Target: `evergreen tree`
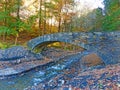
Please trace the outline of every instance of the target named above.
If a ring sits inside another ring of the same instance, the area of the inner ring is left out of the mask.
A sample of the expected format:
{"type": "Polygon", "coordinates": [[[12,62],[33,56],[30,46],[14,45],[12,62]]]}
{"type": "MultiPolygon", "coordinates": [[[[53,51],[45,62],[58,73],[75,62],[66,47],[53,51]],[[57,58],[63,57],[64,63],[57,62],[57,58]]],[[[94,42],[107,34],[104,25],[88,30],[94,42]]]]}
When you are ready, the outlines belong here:
{"type": "Polygon", "coordinates": [[[105,15],[103,23],[103,30],[107,31],[111,31],[118,30],[120,29],[120,1],[118,0],[104,0],[105,8],[105,15]]]}

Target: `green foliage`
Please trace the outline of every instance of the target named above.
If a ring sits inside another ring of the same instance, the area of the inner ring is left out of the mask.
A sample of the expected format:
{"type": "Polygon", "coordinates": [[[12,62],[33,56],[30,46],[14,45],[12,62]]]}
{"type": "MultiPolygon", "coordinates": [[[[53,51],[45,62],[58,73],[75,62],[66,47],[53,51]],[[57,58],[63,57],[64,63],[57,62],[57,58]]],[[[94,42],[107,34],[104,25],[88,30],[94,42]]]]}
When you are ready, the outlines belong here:
{"type": "Polygon", "coordinates": [[[8,16],[8,12],[0,11],[0,21],[3,20],[5,19],[3,18],[11,18],[8,16]]]}
{"type": "Polygon", "coordinates": [[[36,20],[38,17],[37,15],[31,15],[28,19],[28,23],[32,25],[36,20]]]}
{"type": "Polygon", "coordinates": [[[21,21],[18,21],[14,22],[10,22],[12,23],[8,26],[0,26],[0,34],[4,34],[5,33],[7,35],[16,35],[20,32],[26,30],[30,30],[31,29],[29,24],[24,23],[26,22],[21,21]],[[17,32],[17,30],[18,30],[18,31],[17,32]]]}
{"type": "Polygon", "coordinates": [[[0,49],[5,49],[9,47],[10,47],[10,45],[5,43],[0,43],[0,49]]]}
{"type": "Polygon", "coordinates": [[[16,22],[11,22],[10,27],[10,28],[14,28],[13,29],[18,31],[16,32],[20,32],[25,30],[29,30],[30,29],[30,25],[26,23],[21,20],[17,20],[16,22]]]}
{"type": "Polygon", "coordinates": [[[119,25],[120,27],[120,18],[119,20],[120,14],[120,9],[119,9],[115,11],[109,15],[105,16],[103,24],[103,28],[111,31],[112,30],[116,30],[120,29],[119,25]]]}
{"type": "Polygon", "coordinates": [[[119,0],[105,0],[104,3],[105,3],[105,7],[106,11],[105,10],[106,14],[104,18],[102,27],[104,31],[112,31],[119,30],[120,28],[120,4],[119,0]]]}
{"type": "Polygon", "coordinates": [[[17,34],[17,31],[14,30],[8,27],[4,26],[0,26],[0,32],[1,36],[3,34],[11,35],[10,34],[14,35],[17,34]]]}
{"type": "Polygon", "coordinates": [[[12,44],[3,42],[2,44],[0,41],[0,49],[5,49],[16,46],[20,46],[18,45],[12,44]]]}
{"type": "Polygon", "coordinates": [[[30,29],[30,24],[29,24],[24,21],[20,20],[21,19],[16,16],[12,15],[13,14],[17,12],[18,10],[18,6],[19,8],[21,4],[21,0],[20,1],[16,0],[18,1],[2,1],[1,7],[2,6],[0,9],[0,23],[1,21],[0,25],[1,23],[0,30],[0,34],[12,35],[16,35],[15,36],[20,32],[26,30],[30,30],[31,28],[30,29]]]}

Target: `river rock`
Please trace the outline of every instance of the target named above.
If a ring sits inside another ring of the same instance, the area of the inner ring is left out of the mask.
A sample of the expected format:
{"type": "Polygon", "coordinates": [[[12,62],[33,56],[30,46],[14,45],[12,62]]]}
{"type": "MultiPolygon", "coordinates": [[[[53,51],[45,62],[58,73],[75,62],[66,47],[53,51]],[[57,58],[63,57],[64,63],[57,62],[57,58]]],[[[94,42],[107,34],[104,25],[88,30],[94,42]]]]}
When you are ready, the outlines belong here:
{"type": "Polygon", "coordinates": [[[91,53],[91,54],[86,55],[82,57],[81,61],[82,65],[89,66],[95,66],[103,63],[102,59],[95,53],[91,53]]]}

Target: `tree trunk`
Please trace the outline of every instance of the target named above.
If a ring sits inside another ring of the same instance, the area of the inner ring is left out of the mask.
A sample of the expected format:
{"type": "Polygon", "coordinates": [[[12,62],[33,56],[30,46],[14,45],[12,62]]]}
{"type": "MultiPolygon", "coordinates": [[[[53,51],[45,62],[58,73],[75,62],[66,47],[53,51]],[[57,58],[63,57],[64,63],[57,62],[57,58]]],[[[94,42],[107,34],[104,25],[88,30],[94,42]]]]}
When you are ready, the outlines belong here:
{"type": "MultiPolygon", "coordinates": [[[[7,12],[8,2],[9,1],[5,0],[5,5],[4,12],[7,12]]],[[[5,43],[6,38],[6,34],[7,36],[6,32],[6,30],[3,34],[3,40],[5,43]]],[[[5,16],[4,21],[4,26],[7,26],[7,18],[5,16]]]]}
{"type": "Polygon", "coordinates": [[[44,1],[44,10],[45,8],[44,13],[44,27],[43,36],[46,32],[46,4],[45,0],[44,1]]]}
{"type": "MultiPolygon", "coordinates": [[[[42,28],[41,26],[42,22],[41,13],[42,15],[42,0],[39,0],[39,12],[38,16],[39,20],[39,36],[40,36],[42,28]]],[[[43,36],[43,33],[42,34],[43,36]]]]}
{"type": "Polygon", "coordinates": [[[58,14],[59,12],[58,17],[59,17],[58,24],[59,22],[58,27],[58,32],[61,32],[61,13],[62,5],[62,1],[59,2],[59,7],[58,12],[59,10],[58,14]]]}
{"type": "Polygon", "coordinates": [[[17,45],[18,39],[18,35],[19,37],[18,33],[15,37],[15,45],[17,45]]]}
{"type": "Polygon", "coordinates": [[[62,31],[61,30],[61,16],[59,14],[59,21],[58,28],[58,32],[62,31]]]}
{"type": "MultiPolygon", "coordinates": [[[[17,0],[17,22],[20,21],[20,0],[17,0]]],[[[16,45],[18,41],[19,27],[18,24],[16,27],[17,35],[16,33],[15,44],[16,45]]]]}

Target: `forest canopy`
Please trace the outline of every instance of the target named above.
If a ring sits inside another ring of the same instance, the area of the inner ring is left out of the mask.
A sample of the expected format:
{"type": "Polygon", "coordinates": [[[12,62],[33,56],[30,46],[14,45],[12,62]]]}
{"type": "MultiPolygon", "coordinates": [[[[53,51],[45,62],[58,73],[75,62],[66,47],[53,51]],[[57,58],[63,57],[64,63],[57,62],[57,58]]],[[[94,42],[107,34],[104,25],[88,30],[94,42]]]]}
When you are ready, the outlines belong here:
{"type": "Polygon", "coordinates": [[[74,1],[76,0],[31,0],[28,2],[27,3],[28,0],[0,0],[0,38],[1,38],[0,42],[5,42],[10,43],[8,42],[14,41],[14,44],[21,43],[33,38],[39,36],[46,34],[54,33],[59,32],[76,32],[81,31],[79,32],[99,31],[113,31],[120,30],[120,0],[104,0],[103,2],[104,8],[101,8],[99,7],[91,10],[89,6],[84,6],[83,10],[79,10],[77,6],[78,4],[79,3],[74,1]]]}

